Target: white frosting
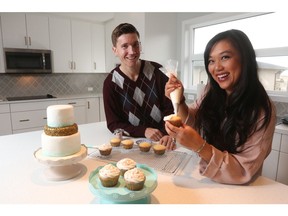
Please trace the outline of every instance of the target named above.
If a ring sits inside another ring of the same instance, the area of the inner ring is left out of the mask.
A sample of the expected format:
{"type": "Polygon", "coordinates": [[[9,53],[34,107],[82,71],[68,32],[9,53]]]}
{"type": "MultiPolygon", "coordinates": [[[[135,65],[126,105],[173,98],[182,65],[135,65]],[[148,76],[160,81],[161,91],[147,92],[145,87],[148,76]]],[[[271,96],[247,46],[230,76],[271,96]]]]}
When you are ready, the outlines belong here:
{"type": "Polygon", "coordinates": [[[133,168],[133,169],[126,171],[124,175],[124,179],[130,182],[133,182],[138,183],[144,181],[145,181],[146,178],[144,172],[141,170],[137,168],[133,168]]]}
{"type": "Polygon", "coordinates": [[[136,162],[133,160],[129,158],[125,158],[117,162],[117,164],[116,164],[119,169],[123,169],[126,170],[134,168],[136,166],[136,162]]]}
{"type": "Polygon", "coordinates": [[[97,148],[100,148],[98,149],[103,151],[108,150],[112,148],[111,144],[103,144],[97,148]]]}
{"type": "Polygon", "coordinates": [[[73,106],[71,105],[51,105],[53,106],[48,106],[47,111],[47,125],[50,127],[62,127],[72,125],[75,123],[74,112],[73,106]]]}
{"type": "Polygon", "coordinates": [[[43,132],[41,136],[42,149],[43,155],[55,157],[61,157],[71,155],[80,151],[81,147],[80,133],[78,132],[75,134],[67,136],[49,136],[47,135],[43,132]]]}
{"type": "Polygon", "coordinates": [[[173,114],[166,116],[162,119],[165,121],[169,121],[172,117],[176,116],[176,114],[173,114]]]}
{"type": "Polygon", "coordinates": [[[101,178],[113,178],[119,176],[120,176],[120,170],[118,168],[111,164],[108,164],[106,165],[99,170],[99,176],[101,176],[101,178]]]}

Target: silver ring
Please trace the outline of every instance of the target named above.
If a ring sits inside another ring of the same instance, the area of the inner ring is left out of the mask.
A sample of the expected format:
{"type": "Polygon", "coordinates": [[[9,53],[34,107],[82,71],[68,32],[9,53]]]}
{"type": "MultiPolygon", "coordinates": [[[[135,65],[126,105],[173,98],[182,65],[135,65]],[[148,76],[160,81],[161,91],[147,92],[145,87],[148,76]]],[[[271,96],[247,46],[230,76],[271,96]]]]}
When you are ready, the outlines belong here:
{"type": "Polygon", "coordinates": [[[173,143],[176,144],[176,138],[172,138],[173,143]]]}

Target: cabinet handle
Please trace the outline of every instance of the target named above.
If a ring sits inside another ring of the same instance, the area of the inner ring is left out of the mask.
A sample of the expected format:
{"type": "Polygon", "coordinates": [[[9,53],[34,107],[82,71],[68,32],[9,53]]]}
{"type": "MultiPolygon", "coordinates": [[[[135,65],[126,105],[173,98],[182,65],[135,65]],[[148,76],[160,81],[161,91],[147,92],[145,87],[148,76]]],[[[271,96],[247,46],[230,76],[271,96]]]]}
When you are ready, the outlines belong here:
{"type": "Polygon", "coordinates": [[[90,101],[88,101],[88,109],[90,109],[90,101]]]}
{"type": "Polygon", "coordinates": [[[27,122],[31,120],[29,119],[21,119],[23,120],[19,120],[19,122],[27,122]]]}
{"type": "Polygon", "coordinates": [[[72,71],[73,69],[73,61],[69,61],[69,65],[70,65],[69,67],[72,71]]]}
{"type": "Polygon", "coordinates": [[[73,68],[75,71],[76,67],[76,62],[74,60],[73,64],[73,68]]]}
{"type": "Polygon", "coordinates": [[[96,62],[94,62],[94,70],[96,70],[96,62]]]}
{"type": "Polygon", "coordinates": [[[24,37],[25,45],[26,47],[28,44],[28,40],[27,36],[24,37]]]}
{"type": "Polygon", "coordinates": [[[31,46],[31,37],[29,37],[29,46],[31,46]]]}
{"type": "Polygon", "coordinates": [[[43,117],[44,120],[47,120],[47,117],[43,117]]]}
{"type": "Polygon", "coordinates": [[[74,105],[78,103],[76,102],[70,102],[67,104],[72,105],[74,105]]]}

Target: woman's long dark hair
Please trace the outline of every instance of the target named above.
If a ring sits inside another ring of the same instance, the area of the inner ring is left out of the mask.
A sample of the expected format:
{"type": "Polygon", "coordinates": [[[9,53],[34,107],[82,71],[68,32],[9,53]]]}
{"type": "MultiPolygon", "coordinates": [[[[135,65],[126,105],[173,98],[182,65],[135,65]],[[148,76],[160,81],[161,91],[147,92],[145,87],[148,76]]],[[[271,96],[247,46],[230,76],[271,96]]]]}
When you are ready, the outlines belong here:
{"type": "Polygon", "coordinates": [[[258,70],[255,53],[252,45],[248,37],[242,31],[236,30],[227,30],[229,31],[222,32],[213,37],[208,43],[204,52],[205,68],[208,75],[208,89],[196,115],[195,126],[207,141],[209,143],[221,150],[225,150],[231,153],[238,153],[237,148],[245,143],[251,134],[257,130],[267,126],[271,118],[272,106],[268,96],[264,88],[258,78],[257,70],[258,70]],[[216,43],[223,40],[227,40],[239,51],[241,62],[241,74],[239,80],[235,86],[232,93],[228,96],[225,90],[221,89],[217,82],[212,77],[208,70],[208,61],[211,50],[216,43]],[[262,111],[266,117],[262,125],[257,125],[257,121],[262,111]]]}

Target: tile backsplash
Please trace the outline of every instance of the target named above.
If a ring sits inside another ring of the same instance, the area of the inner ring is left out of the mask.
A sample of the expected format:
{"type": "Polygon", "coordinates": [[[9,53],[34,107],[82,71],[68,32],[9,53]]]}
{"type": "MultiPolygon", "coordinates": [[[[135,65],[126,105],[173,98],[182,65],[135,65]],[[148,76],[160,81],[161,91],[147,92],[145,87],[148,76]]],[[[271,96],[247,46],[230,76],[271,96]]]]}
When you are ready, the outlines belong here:
{"type": "MultiPolygon", "coordinates": [[[[24,96],[43,95],[50,94],[55,96],[60,95],[66,95],[93,94],[93,93],[97,94],[102,92],[103,83],[108,74],[109,73],[77,73],[73,74],[69,73],[57,73],[53,74],[32,74],[28,75],[16,74],[0,74],[0,98],[24,96]],[[88,87],[92,87],[94,91],[88,91],[88,87]]],[[[277,112],[277,116],[282,116],[288,113],[288,103],[278,102],[274,102],[277,112]]],[[[186,100],[188,103],[193,101],[186,100]]]]}
{"type": "Polygon", "coordinates": [[[83,73],[78,73],[72,74],[56,73],[54,74],[8,74],[0,74],[0,99],[7,97],[23,96],[44,95],[49,94],[57,96],[58,95],[72,95],[85,94],[102,93],[103,82],[109,73],[83,73]],[[92,91],[88,91],[88,87],[92,87],[94,89],[92,91]]]}

